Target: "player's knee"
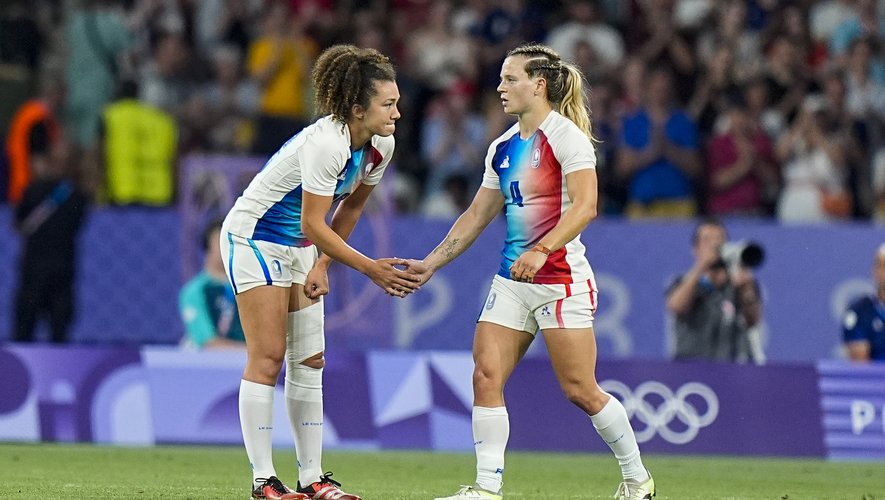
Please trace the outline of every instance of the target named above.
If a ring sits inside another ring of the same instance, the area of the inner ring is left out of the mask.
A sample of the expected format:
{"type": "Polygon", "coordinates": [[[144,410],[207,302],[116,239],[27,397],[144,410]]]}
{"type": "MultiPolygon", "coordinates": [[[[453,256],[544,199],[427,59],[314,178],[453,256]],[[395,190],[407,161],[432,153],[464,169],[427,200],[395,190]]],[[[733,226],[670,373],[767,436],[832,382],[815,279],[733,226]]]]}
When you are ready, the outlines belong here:
{"type": "Polygon", "coordinates": [[[325,362],[324,356],[324,352],[320,352],[300,362],[300,364],[310,368],[319,369],[324,368],[325,362]]]}
{"type": "Polygon", "coordinates": [[[287,368],[285,380],[285,394],[287,398],[300,401],[318,402],[322,402],[322,375],[323,371],[322,366],[317,367],[313,367],[303,364],[290,364],[287,368]]]}
{"type": "Polygon", "coordinates": [[[562,392],[569,401],[580,408],[588,414],[594,414],[601,410],[607,400],[607,396],[594,384],[585,383],[577,379],[570,379],[563,382],[561,385],[562,392]]]}
{"type": "Polygon", "coordinates": [[[483,365],[477,364],[473,373],[473,386],[475,394],[484,394],[496,392],[500,392],[503,387],[503,378],[498,371],[483,365]]]}

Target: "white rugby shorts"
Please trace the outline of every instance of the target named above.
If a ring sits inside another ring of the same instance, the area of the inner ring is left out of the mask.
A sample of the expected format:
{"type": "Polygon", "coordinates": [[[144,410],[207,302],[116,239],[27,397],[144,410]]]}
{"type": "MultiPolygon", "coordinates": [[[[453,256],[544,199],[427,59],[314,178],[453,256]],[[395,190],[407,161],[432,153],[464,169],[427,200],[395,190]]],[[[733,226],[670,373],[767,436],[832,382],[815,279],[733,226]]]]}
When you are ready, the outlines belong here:
{"type": "Polygon", "coordinates": [[[317,246],[292,247],[271,242],[251,239],[236,235],[226,231],[221,231],[221,252],[224,259],[226,272],[235,292],[239,294],[257,286],[268,285],[291,287],[293,283],[304,284],[308,273],[318,258],[317,246]]]}
{"type": "Polygon", "coordinates": [[[534,334],[539,330],[563,328],[569,329],[588,328],[592,327],[597,304],[597,288],[593,278],[580,282],[568,284],[538,284],[518,282],[496,275],[478,320],[493,323],[509,328],[534,334]]]}

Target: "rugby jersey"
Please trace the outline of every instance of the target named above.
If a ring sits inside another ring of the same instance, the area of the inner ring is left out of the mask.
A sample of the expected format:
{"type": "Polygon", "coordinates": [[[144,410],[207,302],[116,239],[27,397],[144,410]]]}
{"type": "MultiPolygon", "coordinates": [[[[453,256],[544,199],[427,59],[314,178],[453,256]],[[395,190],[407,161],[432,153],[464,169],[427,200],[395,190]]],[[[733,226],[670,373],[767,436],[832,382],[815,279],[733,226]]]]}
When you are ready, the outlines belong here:
{"type": "MultiPolygon", "coordinates": [[[[504,196],[507,232],[498,275],[510,279],[510,268],[517,258],[540,241],[558,222],[565,211],[571,206],[565,178],[568,173],[596,167],[595,150],[589,138],[572,121],[555,111],[551,111],[534,134],[525,140],[520,137],[517,123],[490,145],[486,157],[482,187],[500,190],[504,196]]],[[[563,247],[551,253],[543,267],[536,273],[533,282],[539,284],[576,283],[592,279],[593,273],[585,255],[585,248],[578,235],[563,247]]]]}
{"type": "Polygon", "coordinates": [[[393,136],[383,137],[375,135],[361,150],[351,151],[349,128],[329,115],[306,127],[288,141],[271,157],[234,204],[225,221],[225,230],[242,237],[267,241],[289,246],[307,246],[311,244],[301,230],[301,210],[304,191],[317,195],[333,197],[333,202],[343,199],[352,193],[360,184],[375,185],[380,181],[393,153],[395,144],[393,136]]]}

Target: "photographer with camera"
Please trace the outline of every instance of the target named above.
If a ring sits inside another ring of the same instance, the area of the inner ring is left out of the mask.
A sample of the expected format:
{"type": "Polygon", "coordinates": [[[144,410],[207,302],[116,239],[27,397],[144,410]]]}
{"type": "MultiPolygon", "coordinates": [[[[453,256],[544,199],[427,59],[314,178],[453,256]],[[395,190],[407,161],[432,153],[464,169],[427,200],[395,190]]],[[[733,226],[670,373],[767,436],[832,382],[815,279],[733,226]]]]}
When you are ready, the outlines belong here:
{"type": "Polygon", "coordinates": [[[705,219],[698,224],[693,235],[693,252],[696,262],[686,273],[676,279],[667,292],[666,307],[672,315],[675,337],[674,360],[697,360],[762,364],[764,359],[758,336],[762,315],[759,288],[752,271],[764,259],[764,252],[758,244],[727,243],[727,232],[721,222],[715,219],[705,219]]]}

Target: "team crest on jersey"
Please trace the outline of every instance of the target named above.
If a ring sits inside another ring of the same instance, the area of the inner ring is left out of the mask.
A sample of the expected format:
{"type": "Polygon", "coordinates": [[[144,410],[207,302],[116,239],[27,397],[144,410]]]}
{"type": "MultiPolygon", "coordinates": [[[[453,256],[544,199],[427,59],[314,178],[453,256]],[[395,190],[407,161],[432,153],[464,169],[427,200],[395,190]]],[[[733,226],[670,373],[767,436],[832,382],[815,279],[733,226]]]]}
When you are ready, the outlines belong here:
{"type": "Polygon", "coordinates": [[[540,163],[540,148],[535,148],[533,152],[532,157],[531,164],[532,168],[538,168],[538,167],[540,163]]]}
{"type": "Polygon", "coordinates": [[[505,169],[509,168],[510,164],[509,163],[509,155],[507,156],[505,156],[505,158],[501,164],[499,168],[501,169],[505,169]]]}
{"type": "Polygon", "coordinates": [[[364,172],[365,175],[368,175],[374,167],[376,165],[372,162],[369,162],[366,166],[364,172]]]}

